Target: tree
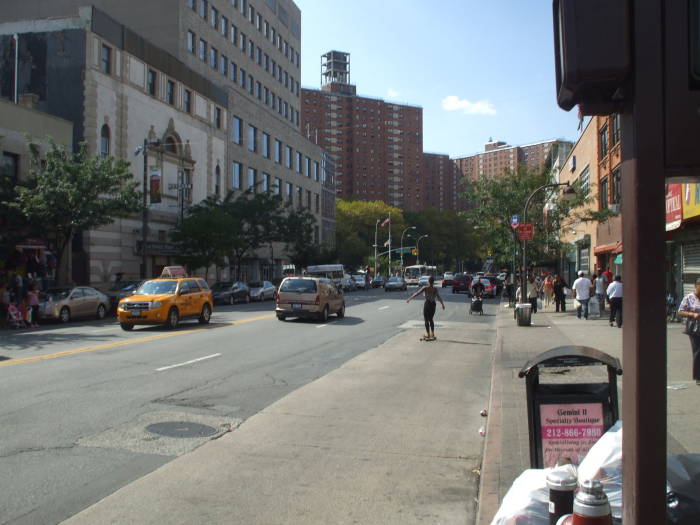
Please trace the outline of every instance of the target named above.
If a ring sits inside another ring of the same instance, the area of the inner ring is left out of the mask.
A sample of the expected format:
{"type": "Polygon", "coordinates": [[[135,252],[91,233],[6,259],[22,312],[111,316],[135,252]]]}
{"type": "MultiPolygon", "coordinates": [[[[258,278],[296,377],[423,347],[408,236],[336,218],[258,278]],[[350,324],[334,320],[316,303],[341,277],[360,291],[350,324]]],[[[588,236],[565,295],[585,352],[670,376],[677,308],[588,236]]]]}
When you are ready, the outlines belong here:
{"type": "Polygon", "coordinates": [[[297,267],[305,267],[311,264],[319,264],[321,256],[321,247],[313,242],[313,229],[316,222],[314,217],[308,210],[302,209],[291,209],[288,214],[284,222],[283,235],[286,250],[292,263],[297,267]]]}
{"type": "Polygon", "coordinates": [[[230,215],[226,213],[220,201],[215,197],[209,197],[200,203],[189,208],[186,216],[171,234],[172,241],[177,245],[179,254],[177,260],[192,272],[200,268],[205,268],[205,278],[208,278],[208,268],[212,265],[222,265],[224,257],[230,252],[234,243],[233,238],[236,234],[238,225],[230,215]]]}
{"type": "Polygon", "coordinates": [[[127,161],[88,155],[87,143],[81,143],[77,153],[71,154],[50,140],[44,167],[41,161],[37,144],[29,143],[32,159],[29,185],[18,186],[16,200],[9,205],[20,212],[35,226],[41,229],[57,259],[59,271],[59,281],[66,281],[68,274],[61,264],[65,250],[76,233],[109,224],[119,217],[125,217],[141,210],[141,195],[138,191],[127,161]]]}
{"type": "Polygon", "coordinates": [[[36,237],[39,232],[28,220],[26,216],[18,209],[11,204],[17,201],[17,186],[19,182],[16,178],[16,174],[12,172],[7,166],[0,164],[0,262],[7,261],[10,256],[14,251],[16,245],[30,237],[36,237]]]}

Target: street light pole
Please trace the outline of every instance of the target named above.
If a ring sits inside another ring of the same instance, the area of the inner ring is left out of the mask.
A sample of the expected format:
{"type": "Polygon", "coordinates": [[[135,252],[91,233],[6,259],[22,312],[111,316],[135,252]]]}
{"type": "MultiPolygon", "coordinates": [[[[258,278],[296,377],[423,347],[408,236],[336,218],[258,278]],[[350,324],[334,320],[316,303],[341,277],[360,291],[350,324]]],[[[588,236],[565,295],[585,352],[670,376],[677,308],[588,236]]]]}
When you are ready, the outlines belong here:
{"type": "MultiPolygon", "coordinates": [[[[561,186],[565,186],[567,187],[563,192],[564,197],[575,197],[576,195],[575,190],[570,186],[568,182],[562,183],[552,183],[543,185],[537,188],[531,193],[526,201],[524,209],[522,223],[527,222],[527,211],[534,196],[539,192],[549,188],[553,188],[561,186]]],[[[528,241],[522,240],[522,265],[520,282],[521,296],[521,303],[527,303],[527,292],[526,279],[527,275],[526,268],[527,264],[526,243],[528,241]]]]}
{"type": "Polygon", "coordinates": [[[400,250],[401,256],[401,268],[403,272],[403,265],[404,267],[403,260],[403,239],[405,232],[411,229],[414,230],[417,228],[414,226],[410,226],[403,230],[401,237],[401,252],[400,250]]]}
{"type": "Polygon", "coordinates": [[[143,200],[142,223],[142,261],[140,275],[141,279],[146,279],[147,257],[147,245],[148,213],[148,177],[147,173],[148,163],[148,139],[144,138],[143,148],[142,152],[143,158],[143,200]]]}
{"type": "Polygon", "coordinates": [[[416,263],[418,266],[419,262],[419,253],[420,255],[419,244],[420,240],[429,236],[428,234],[424,234],[417,239],[416,244],[416,250],[417,256],[416,263]]]}
{"type": "Polygon", "coordinates": [[[378,226],[380,221],[378,218],[376,221],[375,228],[374,249],[374,275],[376,278],[377,274],[377,244],[378,226]]]}

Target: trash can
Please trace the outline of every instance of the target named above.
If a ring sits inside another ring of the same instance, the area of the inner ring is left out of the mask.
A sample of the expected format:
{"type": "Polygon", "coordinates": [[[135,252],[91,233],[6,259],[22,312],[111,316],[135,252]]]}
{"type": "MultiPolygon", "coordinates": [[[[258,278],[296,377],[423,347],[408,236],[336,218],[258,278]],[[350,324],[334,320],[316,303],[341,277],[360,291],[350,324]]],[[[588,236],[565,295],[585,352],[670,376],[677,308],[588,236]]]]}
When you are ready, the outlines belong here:
{"type": "Polygon", "coordinates": [[[531,315],[532,305],[529,303],[517,303],[515,309],[515,313],[518,326],[531,326],[531,315]]]}

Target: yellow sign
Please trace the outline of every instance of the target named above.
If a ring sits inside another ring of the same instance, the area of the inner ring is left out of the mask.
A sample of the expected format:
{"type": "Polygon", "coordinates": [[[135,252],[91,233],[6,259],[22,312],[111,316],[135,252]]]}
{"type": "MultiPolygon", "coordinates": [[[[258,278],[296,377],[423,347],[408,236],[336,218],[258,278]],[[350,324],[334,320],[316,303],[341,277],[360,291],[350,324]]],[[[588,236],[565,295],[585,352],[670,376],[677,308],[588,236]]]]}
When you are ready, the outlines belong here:
{"type": "Polygon", "coordinates": [[[683,219],[687,219],[693,217],[700,216],[700,184],[694,183],[687,184],[683,184],[682,192],[683,206],[683,219]]]}

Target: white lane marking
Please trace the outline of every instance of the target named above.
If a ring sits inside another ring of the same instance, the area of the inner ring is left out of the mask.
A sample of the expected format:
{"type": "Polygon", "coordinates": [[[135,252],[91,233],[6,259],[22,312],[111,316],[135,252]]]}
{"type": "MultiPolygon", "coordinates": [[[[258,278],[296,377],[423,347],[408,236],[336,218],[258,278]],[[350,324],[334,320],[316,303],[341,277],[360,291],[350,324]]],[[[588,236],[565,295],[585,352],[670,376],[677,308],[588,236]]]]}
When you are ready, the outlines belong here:
{"type": "Polygon", "coordinates": [[[107,327],[109,328],[104,328],[92,330],[91,329],[90,333],[98,333],[107,331],[111,331],[115,329],[117,327],[107,327]]]}
{"type": "Polygon", "coordinates": [[[328,326],[328,324],[324,324],[320,325],[317,325],[316,328],[322,328],[328,326]]]}
{"type": "Polygon", "coordinates": [[[390,307],[387,305],[385,306],[379,307],[378,310],[382,310],[387,309],[390,307]]]}
{"type": "Polygon", "coordinates": [[[218,357],[222,355],[221,353],[218,353],[191,360],[185,362],[167,366],[155,369],[157,371],[162,371],[191,364],[208,359],[218,357]]]}

